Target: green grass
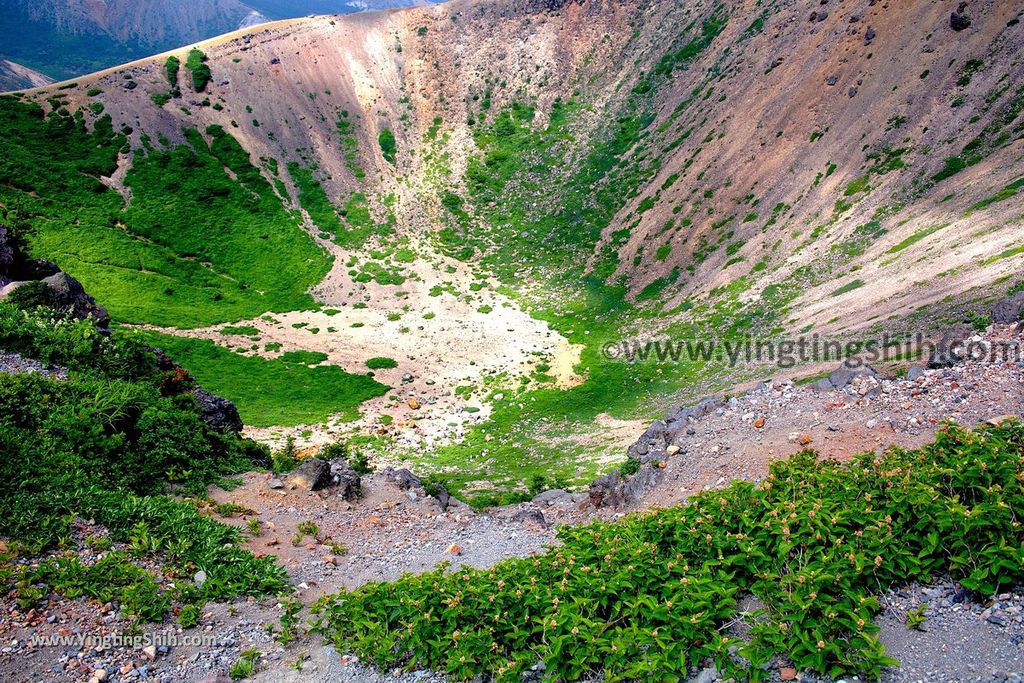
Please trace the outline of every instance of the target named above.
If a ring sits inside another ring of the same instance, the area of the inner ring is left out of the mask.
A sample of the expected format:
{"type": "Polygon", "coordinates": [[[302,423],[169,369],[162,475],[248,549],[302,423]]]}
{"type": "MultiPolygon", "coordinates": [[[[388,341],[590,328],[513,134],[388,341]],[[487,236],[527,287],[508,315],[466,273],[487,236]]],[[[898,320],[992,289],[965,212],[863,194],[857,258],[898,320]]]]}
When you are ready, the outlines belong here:
{"type": "Polygon", "coordinates": [[[81,114],[59,113],[44,117],[38,107],[5,97],[0,102],[0,202],[26,220],[32,254],[52,260],[79,280],[119,321],[185,327],[211,325],[314,305],[307,292],[330,269],[331,257],[316,245],[279,201],[235,140],[218,127],[210,127],[211,145],[196,131],[187,132],[191,146],[139,154],[125,181],[134,196],[130,206],[97,179],[113,173],[125,138],[112,130],[108,116],[97,118],[90,133],[81,114]],[[228,176],[225,166],[237,175],[237,181],[228,176]]]}
{"type": "Polygon", "coordinates": [[[876,597],[888,589],[947,574],[986,597],[1024,579],[1019,553],[1024,536],[1013,512],[1024,507],[1024,427],[1015,423],[971,432],[953,426],[939,432],[935,442],[917,451],[894,450],[883,456],[868,453],[844,465],[806,452],[774,464],[763,483],[736,482],[724,489],[698,493],[685,506],[636,514],[621,520],[560,529],[558,545],[533,558],[507,560],[486,570],[448,567],[327,597],[315,606],[314,631],[339,648],[383,668],[406,666],[444,671],[457,681],[478,677],[513,682],[541,661],[547,677],[564,681],[589,680],[601,673],[607,680],[685,680],[711,658],[724,678],[763,681],[776,657],[834,679],[858,675],[874,681],[890,665],[872,619],[883,609],[876,597]],[[737,637],[727,627],[740,618],[740,602],[751,594],[765,605],[737,637]]]}
{"type": "Polygon", "coordinates": [[[375,357],[367,360],[366,365],[370,370],[387,369],[397,368],[398,364],[394,359],[385,357],[375,357]]]}
{"type": "Polygon", "coordinates": [[[220,334],[232,336],[245,336],[250,337],[259,335],[259,331],[257,328],[250,326],[226,326],[219,329],[220,334]]]}
{"type": "Polygon", "coordinates": [[[1006,201],[1016,196],[1024,185],[1024,176],[1007,186],[992,196],[982,200],[971,206],[966,213],[967,216],[976,211],[982,210],[994,204],[1006,201]]]}
{"type": "Polygon", "coordinates": [[[321,352],[316,352],[300,350],[283,353],[279,358],[282,362],[289,363],[295,363],[303,365],[318,365],[328,360],[328,355],[321,352]]]}
{"type": "Polygon", "coordinates": [[[243,421],[248,425],[259,427],[320,423],[337,413],[344,421],[358,418],[358,407],[363,401],[386,393],[389,388],[366,376],[349,374],[334,365],[319,365],[310,369],[304,362],[322,360],[322,356],[305,352],[278,359],[265,359],[253,356],[243,356],[206,340],[191,339],[152,332],[137,332],[138,337],[147,343],[164,350],[194,375],[208,389],[235,402],[243,421]]]}
{"type": "Polygon", "coordinates": [[[899,243],[890,248],[886,253],[891,254],[897,253],[924,239],[947,226],[947,224],[938,224],[936,225],[927,227],[917,231],[899,243]]]}
{"type": "Polygon", "coordinates": [[[1013,257],[1024,253],[1024,245],[1013,247],[1011,247],[982,261],[982,265],[989,265],[1004,259],[1013,257]]]}
{"type": "Polygon", "coordinates": [[[855,279],[833,291],[829,296],[836,297],[855,290],[867,284],[861,279],[855,279]]]}

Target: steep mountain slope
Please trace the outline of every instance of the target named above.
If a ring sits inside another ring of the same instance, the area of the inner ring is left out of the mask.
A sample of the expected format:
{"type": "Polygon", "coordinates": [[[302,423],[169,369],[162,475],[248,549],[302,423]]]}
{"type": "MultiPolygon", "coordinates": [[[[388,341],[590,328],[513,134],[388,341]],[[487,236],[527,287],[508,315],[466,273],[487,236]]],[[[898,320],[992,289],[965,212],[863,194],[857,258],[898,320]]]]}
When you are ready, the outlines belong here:
{"type": "Polygon", "coordinates": [[[51,78],[17,63],[6,60],[0,60],[0,91],[9,91],[48,85],[53,82],[51,78]]]}
{"type": "MultiPolygon", "coordinates": [[[[57,79],[70,78],[204,39],[242,27],[254,25],[270,19],[281,19],[315,13],[344,13],[370,9],[425,4],[416,0],[372,0],[368,2],[349,2],[345,0],[259,0],[249,3],[238,0],[189,0],[170,2],[147,0],[113,0],[109,2],[94,2],[90,0],[3,0],[0,4],[0,35],[7,37],[1,54],[57,79]]],[[[37,86],[33,81],[0,86],[1,91],[37,86]]]]}
{"type": "MultiPolygon", "coordinates": [[[[364,423],[389,451],[446,471],[459,488],[515,487],[532,476],[579,483],[609,464],[622,420],[651,417],[677,396],[756,371],[726,368],[719,358],[629,364],[601,353],[606,343],[627,339],[823,333],[850,340],[931,328],[975,314],[1020,271],[1024,133],[1020,9],[1001,2],[815,2],[623,3],[610,1],[457,2],[426,8],[279,22],[208,41],[189,63],[184,50],[87,77],[61,90],[36,90],[4,103],[4,121],[18,121],[19,133],[6,146],[1,200],[35,225],[34,247],[77,277],[120,319],[275,360],[282,351],[312,351],[354,373],[372,356],[400,356],[395,368],[376,371],[396,391],[365,406],[364,423]],[[68,114],[61,130],[76,140],[90,128],[88,173],[103,180],[86,187],[80,173],[58,175],[67,162],[30,138],[42,123],[27,102],[68,114]],[[58,207],[69,186],[83,205],[74,216],[58,207]],[[43,179],[24,169],[41,161],[54,164],[43,179]]],[[[307,438],[312,444],[349,429],[335,424],[307,438]]],[[[204,351],[193,368],[202,380],[204,351]]]]}
{"type": "Polygon", "coordinates": [[[4,0],[0,20],[0,32],[7,37],[3,51],[5,55],[58,79],[69,78],[235,29],[253,10],[238,0],[190,0],[170,3],[147,0],[119,0],[107,3],[90,2],[86,0],[31,2],[27,0],[4,0]]]}

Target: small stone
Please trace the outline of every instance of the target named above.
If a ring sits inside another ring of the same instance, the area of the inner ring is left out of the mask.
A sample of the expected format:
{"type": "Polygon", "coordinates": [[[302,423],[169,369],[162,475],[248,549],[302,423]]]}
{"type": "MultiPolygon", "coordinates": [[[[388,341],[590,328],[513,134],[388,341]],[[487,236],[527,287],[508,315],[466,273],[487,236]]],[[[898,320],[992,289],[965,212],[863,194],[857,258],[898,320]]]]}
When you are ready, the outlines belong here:
{"type": "Polygon", "coordinates": [[[142,651],[145,658],[152,660],[156,658],[156,648],[154,645],[150,645],[144,647],[142,651]]]}
{"type": "Polygon", "coordinates": [[[810,434],[803,433],[799,438],[799,444],[803,446],[810,444],[813,440],[810,434]]]}
{"type": "Polygon", "coordinates": [[[207,579],[207,575],[205,571],[199,570],[194,576],[194,581],[197,587],[201,587],[207,579]]]}
{"type": "Polygon", "coordinates": [[[758,429],[760,429],[764,427],[766,423],[766,418],[764,417],[759,417],[754,423],[754,427],[758,429]]]}
{"type": "Polygon", "coordinates": [[[795,668],[791,667],[784,667],[779,669],[779,674],[782,681],[790,681],[795,680],[797,676],[797,672],[795,668]]]}
{"type": "Polygon", "coordinates": [[[455,555],[461,555],[462,551],[461,546],[453,543],[447,549],[447,553],[455,555]]]}
{"type": "Polygon", "coordinates": [[[420,402],[415,398],[411,398],[406,402],[410,409],[414,410],[418,410],[421,406],[420,402]]]}

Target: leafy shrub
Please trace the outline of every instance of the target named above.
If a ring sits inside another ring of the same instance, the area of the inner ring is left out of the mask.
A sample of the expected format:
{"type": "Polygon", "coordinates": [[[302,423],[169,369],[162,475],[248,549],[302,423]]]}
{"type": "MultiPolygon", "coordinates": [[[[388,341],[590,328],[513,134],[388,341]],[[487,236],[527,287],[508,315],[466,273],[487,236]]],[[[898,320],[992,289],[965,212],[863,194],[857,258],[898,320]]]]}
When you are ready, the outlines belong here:
{"type": "MultiPolygon", "coordinates": [[[[216,432],[203,422],[191,393],[179,393],[192,385],[183,379],[171,381],[157,369],[155,355],[141,344],[116,332],[101,335],[90,322],[65,319],[43,308],[24,312],[3,301],[0,305],[0,346],[47,363],[61,364],[72,370],[63,382],[35,374],[0,375],[0,476],[14,484],[0,491],[0,535],[23,549],[39,550],[53,545],[67,534],[69,520],[77,516],[92,519],[109,529],[112,539],[131,542],[141,553],[162,553],[171,570],[190,577],[198,568],[208,572],[208,581],[180,597],[186,601],[227,598],[240,594],[258,595],[282,590],[286,584],[284,571],[270,560],[257,558],[237,546],[238,530],[202,516],[194,506],[165,496],[169,482],[186,491],[205,494],[206,486],[228,473],[245,470],[266,459],[266,449],[235,435],[216,432]]],[[[24,591],[31,597],[33,583],[61,584],[69,590],[92,590],[108,567],[93,568],[70,564],[58,565],[39,575],[21,577],[24,591]]],[[[161,617],[167,603],[139,573],[119,600],[137,605],[136,615],[146,620],[161,617]]]]}
{"type": "Polygon", "coordinates": [[[992,320],[991,316],[979,313],[975,311],[970,310],[965,313],[965,321],[969,323],[977,332],[984,332],[992,324],[992,320]]]}
{"type": "Polygon", "coordinates": [[[47,310],[19,310],[9,298],[0,304],[0,348],[21,353],[49,365],[56,365],[74,368],[80,372],[93,371],[109,379],[156,382],[159,378],[155,357],[145,345],[119,334],[107,335],[100,332],[91,321],[80,321],[68,318],[47,310]]]}
{"type": "Polygon", "coordinates": [[[54,305],[54,294],[48,285],[41,281],[36,280],[23,283],[16,288],[5,298],[6,302],[22,310],[32,310],[41,306],[46,307],[54,305]]]}
{"type": "Polygon", "coordinates": [[[629,476],[637,473],[641,466],[640,461],[634,458],[628,458],[620,467],[620,474],[624,476],[629,476]]]}
{"type": "Polygon", "coordinates": [[[392,131],[385,127],[380,133],[378,140],[384,159],[393,165],[396,164],[397,145],[395,137],[392,131]]]}
{"type": "Polygon", "coordinates": [[[385,357],[375,357],[367,360],[366,363],[367,367],[372,370],[385,369],[392,369],[397,367],[398,365],[397,361],[391,358],[385,357]]]}
{"type": "MultiPolygon", "coordinates": [[[[31,596],[55,592],[70,598],[89,597],[101,603],[115,602],[120,604],[124,613],[136,616],[146,622],[161,621],[170,604],[170,596],[161,593],[158,583],[153,575],[130,561],[123,552],[110,552],[92,565],[84,565],[78,557],[51,558],[31,567],[20,565],[11,578],[12,583],[20,589],[18,594],[31,596]]],[[[31,599],[22,600],[22,606],[27,607],[35,602],[31,599]]]]}
{"type": "Polygon", "coordinates": [[[540,659],[552,680],[581,680],[603,671],[607,679],[679,679],[711,657],[725,676],[756,680],[766,677],[762,667],[781,653],[798,667],[837,677],[859,673],[874,679],[893,661],[886,657],[871,619],[882,609],[874,596],[885,589],[947,572],[968,588],[987,595],[1024,578],[1018,555],[1024,534],[1013,512],[1024,507],[1024,426],[1012,422],[972,432],[951,425],[939,432],[934,443],[919,450],[864,455],[846,464],[820,460],[809,451],[775,464],[763,483],[736,482],[724,490],[700,492],[687,505],[559,531],[561,544],[534,558],[507,560],[487,570],[441,567],[424,575],[369,585],[319,601],[314,630],[335,644],[381,666],[433,667],[463,681],[479,675],[514,682],[540,659]],[[736,618],[737,601],[751,593],[767,605],[745,640],[730,638],[724,626],[736,618]]]}
{"type": "Polygon", "coordinates": [[[186,62],[186,67],[192,74],[193,87],[197,93],[204,91],[212,76],[210,69],[207,63],[207,58],[205,54],[197,48],[193,48],[189,53],[186,62]]]}
{"type": "Polygon", "coordinates": [[[180,61],[178,57],[172,55],[168,57],[165,63],[165,74],[172,91],[178,87],[178,74],[180,66],[180,61]]]}

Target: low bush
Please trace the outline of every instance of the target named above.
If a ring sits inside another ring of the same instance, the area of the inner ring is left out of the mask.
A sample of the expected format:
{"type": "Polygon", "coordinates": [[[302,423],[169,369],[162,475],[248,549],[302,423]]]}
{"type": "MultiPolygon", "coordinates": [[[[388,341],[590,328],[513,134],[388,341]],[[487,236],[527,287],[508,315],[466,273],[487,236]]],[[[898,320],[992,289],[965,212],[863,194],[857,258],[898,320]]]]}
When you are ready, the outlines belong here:
{"type": "Polygon", "coordinates": [[[62,559],[42,563],[36,571],[7,575],[0,583],[10,589],[12,583],[20,599],[32,601],[46,595],[40,585],[69,595],[108,596],[95,591],[118,589],[122,606],[142,620],[160,619],[172,599],[187,602],[280,592],[287,584],[285,572],[269,558],[257,558],[238,546],[239,530],[203,516],[193,504],[167,496],[171,492],[205,495],[206,487],[227,475],[270,461],[266,448],[234,434],[216,432],[201,419],[186,372],[161,373],[151,350],[120,333],[100,334],[91,322],[65,319],[44,308],[24,312],[5,302],[0,303],[0,348],[68,368],[67,380],[37,374],[0,374],[0,476],[10,484],[0,491],[0,535],[17,551],[33,554],[57,545],[68,537],[70,522],[76,518],[92,519],[108,530],[114,540],[125,542],[142,555],[160,554],[170,577],[191,579],[199,569],[209,578],[199,587],[186,580],[172,597],[163,595],[147,572],[135,567],[114,568],[105,564],[86,565],[62,559]]]}
{"type": "Polygon", "coordinates": [[[193,86],[196,92],[203,92],[212,77],[210,69],[207,63],[207,58],[205,54],[197,48],[193,48],[189,53],[186,62],[186,67],[191,72],[192,76],[193,86]]]}
{"type": "Polygon", "coordinates": [[[342,651],[353,652],[380,666],[430,667],[463,681],[479,675],[513,682],[541,660],[551,680],[581,680],[603,671],[606,680],[679,680],[711,658],[724,675],[760,681],[770,675],[761,667],[783,654],[797,667],[836,677],[859,673],[875,680],[891,661],[876,637],[872,619],[881,609],[876,596],[888,588],[946,573],[984,596],[1024,579],[1021,551],[1024,533],[1014,513],[1024,507],[1024,427],[1014,422],[974,432],[950,425],[938,433],[935,442],[919,450],[863,455],[846,464],[820,460],[809,451],[775,464],[762,483],[736,482],[724,490],[700,492],[687,505],[559,531],[560,545],[537,557],[507,560],[487,570],[442,567],[423,575],[372,585],[326,598],[315,606],[315,630],[342,651]],[[727,625],[738,617],[737,602],[751,593],[767,606],[750,619],[747,639],[731,636],[727,625]]]}

